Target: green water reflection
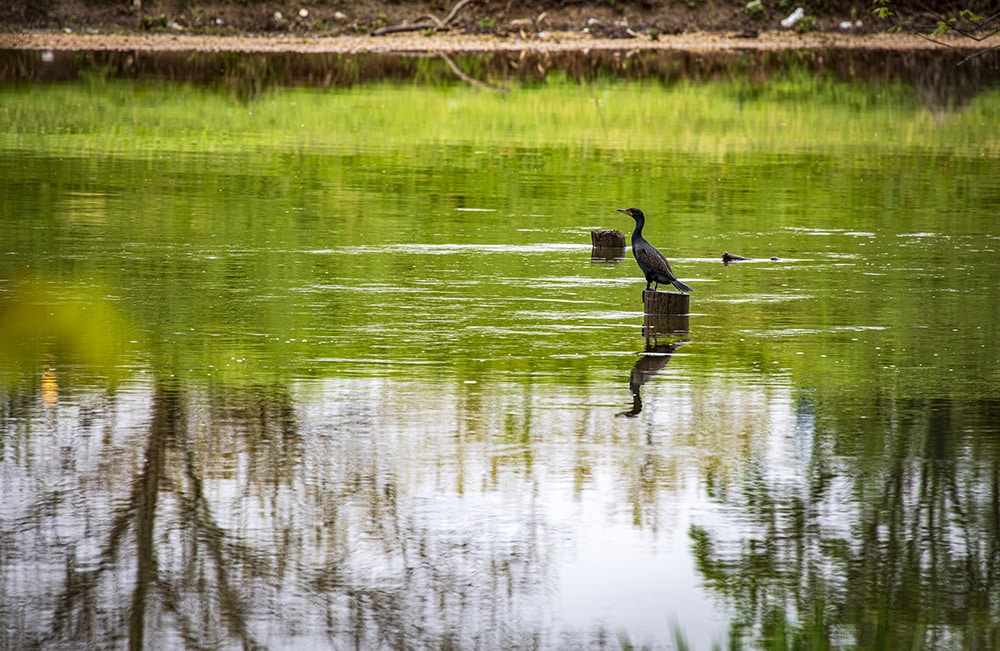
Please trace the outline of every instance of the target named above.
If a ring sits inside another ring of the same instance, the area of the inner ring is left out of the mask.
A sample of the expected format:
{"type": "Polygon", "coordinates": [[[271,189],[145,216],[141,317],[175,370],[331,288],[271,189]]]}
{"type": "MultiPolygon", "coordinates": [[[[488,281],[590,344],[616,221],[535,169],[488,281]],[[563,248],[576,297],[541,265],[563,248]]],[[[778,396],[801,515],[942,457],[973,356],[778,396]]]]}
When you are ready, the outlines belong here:
{"type": "Polygon", "coordinates": [[[951,112],[928,106],[908,83],[853,83],[793,70],[763,82],[670,83],[550,80],[497,94],[470,88],[378,84],[355,88],[272,90],[251,101],[193,85],[92,79],[63,84],[10,85],[0,95],[0,432],[3,647],[133,646],[565,648],[671,644],[678,629],[696,649],[729,640],[747,646],[994,648],[1000,634],[1000,344],[998,92],[985,89],[951,112]],[[591,259],[590,229],[632,227],[615,207],[644,208],[649,239],[666,251],[680,277],[695,288],[687,332],[648,342],[643,339],[639,273],[632,260],[591,259]],[[724,267],[723,250],[755,259],[724,267]]]}

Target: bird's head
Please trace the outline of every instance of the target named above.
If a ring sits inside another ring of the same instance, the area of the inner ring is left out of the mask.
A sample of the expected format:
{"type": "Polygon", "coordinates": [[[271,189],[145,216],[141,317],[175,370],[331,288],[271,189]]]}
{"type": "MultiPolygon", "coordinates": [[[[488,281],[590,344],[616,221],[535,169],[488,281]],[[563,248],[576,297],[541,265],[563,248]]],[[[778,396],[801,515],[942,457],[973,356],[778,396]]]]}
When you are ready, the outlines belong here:
{"type": "Polygon", "coordinates": [[[628,215],[634,219],[638,220],[644,218],[644,214],[640,209],[636,208],[630,208],[626,209],[617,209],[617,211],[628,215]]]}

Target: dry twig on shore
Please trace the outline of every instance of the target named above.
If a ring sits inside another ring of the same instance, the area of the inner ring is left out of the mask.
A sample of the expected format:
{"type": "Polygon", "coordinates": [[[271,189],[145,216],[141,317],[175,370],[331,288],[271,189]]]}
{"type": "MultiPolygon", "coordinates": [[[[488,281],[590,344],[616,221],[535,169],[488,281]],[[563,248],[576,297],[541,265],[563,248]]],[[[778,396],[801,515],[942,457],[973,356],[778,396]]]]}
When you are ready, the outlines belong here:
{"type": "Polygon", "coordinates": [[[426,14],[418,18],[412,23],[405,23],[393,26],[382,27],[373,31],[372,36],[378,36],[403,32],[430,30],[434,32],[451,29],[450,23],[457,15],[459,11],[474,0],[459,0],[452,8],[450,12],[443,19],[439,19],[432,14],[426,14]]]}

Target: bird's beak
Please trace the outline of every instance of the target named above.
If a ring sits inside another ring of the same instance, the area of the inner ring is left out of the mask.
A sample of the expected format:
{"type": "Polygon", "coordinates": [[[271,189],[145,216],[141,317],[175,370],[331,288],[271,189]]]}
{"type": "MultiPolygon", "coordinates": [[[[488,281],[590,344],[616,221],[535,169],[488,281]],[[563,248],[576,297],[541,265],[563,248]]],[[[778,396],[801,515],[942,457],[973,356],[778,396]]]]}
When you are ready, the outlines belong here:
{"type": "Polygon", "coordinates": [[[617,209],[617,211],[628,215],[631,216],[631,214],[630,210],[626,209],[617,209]]]}

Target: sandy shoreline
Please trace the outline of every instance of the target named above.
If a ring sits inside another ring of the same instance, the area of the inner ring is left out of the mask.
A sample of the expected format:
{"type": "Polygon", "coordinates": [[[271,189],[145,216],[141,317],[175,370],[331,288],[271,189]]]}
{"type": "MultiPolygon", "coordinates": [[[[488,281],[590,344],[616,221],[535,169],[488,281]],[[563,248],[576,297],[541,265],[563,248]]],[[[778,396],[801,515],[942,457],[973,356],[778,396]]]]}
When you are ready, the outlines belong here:
{"type": "MultiPolygon", "coordinates": [[[[453,33],[441,33],[430,36],[408,34],[377,37],[367,36],[226,36],[167,34],[92,34],[53,32],[28,32],[24,33],[0,33],[0,48],[5,50],[203,52],[290,53],[478,53],[507,51],[550,52],[600,50],[605,51],[660,50],[703,51],[751,51],[820,49],[885,50],[932,50],[946,47],[917,36],[880,34],[857,35],[818,33],[803,35],[771,33],[748,39],[721,33],[700,33],[661,37],[655,40],[643,35],[630,39],[594,38],[580,32],[557,32],[525,38],[511,38],[453,33]]],[[[1000,42],[1000,36],[975,45],[980,48],[1000,42]]],[[[968,46],[968,43],[955,42],[955,46],[968,46]]]]}

